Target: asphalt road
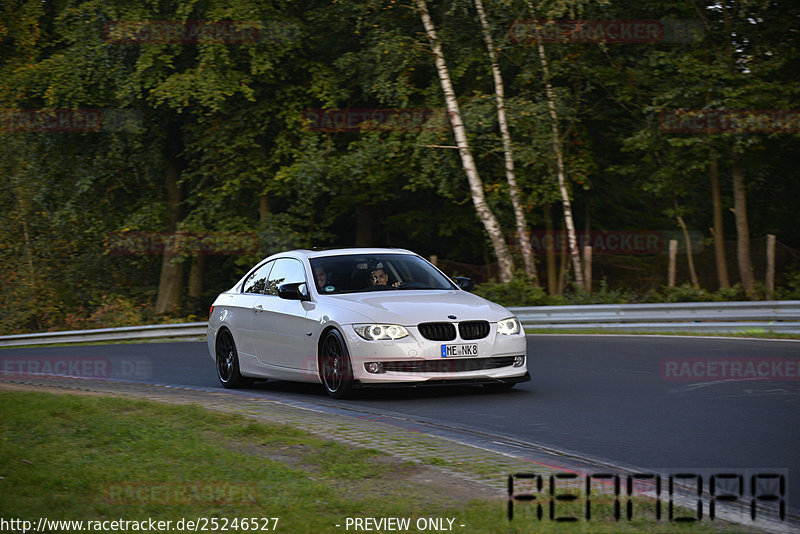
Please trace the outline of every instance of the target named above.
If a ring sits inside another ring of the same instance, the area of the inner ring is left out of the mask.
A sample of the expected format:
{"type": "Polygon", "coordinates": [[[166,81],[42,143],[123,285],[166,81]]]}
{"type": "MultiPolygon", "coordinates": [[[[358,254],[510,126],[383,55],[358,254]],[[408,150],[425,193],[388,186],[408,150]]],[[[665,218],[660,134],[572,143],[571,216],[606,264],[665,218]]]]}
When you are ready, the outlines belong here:
{"type": "MultiPolygon", "coordinates": [[[[756,340],[664,337],[583,336],[534,336],[528,336],[529,364],[533,379],[509,392],[489,394],[479,387],[425,388],[410,390],[368,390],[346,401],[330,401],[321,387],[274,381],[259,383],[244,393],[341,408],[484,433],[572,453],[604,463],[650,471],[714,473],[720,471],[753,474],[763,470],[780,470],[788,476],[788,507],[795,514],[800,506],[800,371],[785,363],[800,360],[800,342],[756,340]],[[707,358],[745,366],[749,361],[771,376],[756,380],[721,380],[719,376],[709,376],[707,358]],[[793,373],[794,379],[773,379],[776,375],[793,373]]],[[[112,377],[153,383],[218,389],[214,366],[203,342],[163,343],[12,349],[0,350],[0,364],[7,370],[10,361],[34,361],[44,366],[77,360],[112,377]]]]}

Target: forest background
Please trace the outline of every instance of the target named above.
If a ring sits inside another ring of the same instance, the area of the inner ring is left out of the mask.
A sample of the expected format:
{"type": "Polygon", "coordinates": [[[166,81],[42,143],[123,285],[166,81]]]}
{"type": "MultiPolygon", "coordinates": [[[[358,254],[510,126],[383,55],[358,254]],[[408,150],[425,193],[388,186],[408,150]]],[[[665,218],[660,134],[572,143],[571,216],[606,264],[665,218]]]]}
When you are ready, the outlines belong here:
{"type": "Polygon", "coordinates": [[[792,0],[482,0],[284,0],[6,0],[0,8],[0,279],[0,334],[204,319],[215,295],[233,285],[259,259],[284,249],[341,246],[404,247],[434,259],[447,274],[473,276],[480,293],[510,305],[610,302],[800,298],[800,4],[792,0]],[[667,287],[667,240],[680,242],[676,287],[667,287]],[[637,238],[657,240],[657,250],[603,250],[610,244],[637,238]],[[775,235],[775,291],[766,286],[767,235],[775,235]],[[590,235],[593,286],[589,292],[585,255],[572,236],[590,235]],[[555,232],[563,248],[543,247],[548,232],[555,232]]]}

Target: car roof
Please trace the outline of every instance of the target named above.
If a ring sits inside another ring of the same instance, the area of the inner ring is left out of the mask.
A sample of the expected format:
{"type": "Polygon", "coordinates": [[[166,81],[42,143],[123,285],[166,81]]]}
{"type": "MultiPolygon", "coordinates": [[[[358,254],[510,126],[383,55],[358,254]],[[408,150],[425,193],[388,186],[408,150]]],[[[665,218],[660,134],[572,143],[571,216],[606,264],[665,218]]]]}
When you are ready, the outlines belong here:
{"type": "MultiPolygon", "coordinates": [[[[354,247],[352,248],[316,249],[312,250],[306,249],[299,249],[285,252],[280,254],[292,254],[298,256],[304,256],[310,259],[322,257],[349,255],[371,255],[394,254],[407,254],[418,255],[406,249],[392,248],[374,248],[354,247]]],[[[275,256],[281,255],[277,253],[275,256]]]]}

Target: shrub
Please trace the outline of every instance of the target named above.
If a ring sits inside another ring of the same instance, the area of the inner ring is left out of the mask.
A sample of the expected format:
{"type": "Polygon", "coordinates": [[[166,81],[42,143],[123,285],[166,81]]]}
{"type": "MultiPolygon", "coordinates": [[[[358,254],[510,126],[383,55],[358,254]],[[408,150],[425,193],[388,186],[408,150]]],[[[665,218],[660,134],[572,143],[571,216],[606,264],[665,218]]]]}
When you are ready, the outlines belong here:
{"type": "Polygon", "coordinates": [[[713,294],[702,288],[696,289],[689,283],[685,283],[681,285],[673,287],[668,287],[664,289],[664,302],[711,302],[717,300],[713,294]]]}
{"type": "Polygon", "coordinates": [[[774,294],[774,298],[780,300],[800,300],[800,270],[787,275],[784,285],[777,288],[774,294]]]}
{"type": "Polygon", "coordinates": [[[546,305],[551,304],[551,299],[542,288],[534,285],[522,277],[517,277],[507,283],[503,283],[492,281],[483,283],[476,285],[474,292],[480,296],[504,306],[512,307],[517,306],[529,306],[546,305]]]}
{"type": "Polygon", "coordinates": [[[737,283],[733,286],[726,288],[719,288],[714,294],[715,300],[722,301],[743,301],[748,299],[744,290],[741,285],[737,283]]]}
{"type": "Polygon", "coordinates": [[[599,288],[593,290],[591,294],[587,294],[585,291],[573,288],[573,291],[569,292],[564,295],[567,304],[577,305],[596,304],[624,304],[637,302],[638,299],[636,294],[623,288],[619,289],[610,289],[607,284],[606,280],[599,281],[599,288]]]}
{"type": "Polygon", "coordinates": [[[133,300],[121,296],[103,295],[99,304],[87,321],[89,328],[98,328],[119,327],[146,324],[144,310],[144,306],[135,304],[133,300]]]}

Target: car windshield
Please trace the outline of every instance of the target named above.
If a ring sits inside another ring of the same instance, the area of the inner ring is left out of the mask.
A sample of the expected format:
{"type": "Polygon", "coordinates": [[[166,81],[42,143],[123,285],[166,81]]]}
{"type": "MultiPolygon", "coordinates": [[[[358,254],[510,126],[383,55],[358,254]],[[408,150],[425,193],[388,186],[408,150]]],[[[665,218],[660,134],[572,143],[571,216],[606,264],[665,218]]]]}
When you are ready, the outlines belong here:
{"type": "Polygon", "coordinates": [[[416,289],[431,290],[451,290],[457,288],[451,281],[425,260],[415,255],[407,254],[393,254],[359,255],[354,254],[314,258],[310,262],[318,291],[323,294],[332,294],[371,291],[416,289]]]}

